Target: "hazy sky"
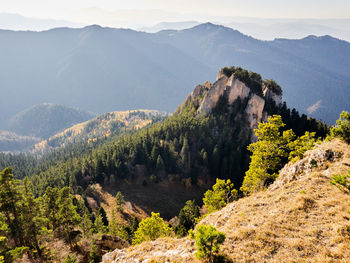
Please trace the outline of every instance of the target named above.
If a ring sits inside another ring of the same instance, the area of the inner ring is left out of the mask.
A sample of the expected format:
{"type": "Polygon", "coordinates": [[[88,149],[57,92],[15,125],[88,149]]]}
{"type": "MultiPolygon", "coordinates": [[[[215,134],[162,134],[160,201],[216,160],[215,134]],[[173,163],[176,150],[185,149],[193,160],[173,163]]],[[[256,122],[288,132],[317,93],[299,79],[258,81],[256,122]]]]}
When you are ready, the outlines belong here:
{"type": "Polygon", "coordinates": [[[27,16],[40,18],[63,19],[81,23],[91,24],[95,23],[99,24],[112,25],[127,23],[142,24],[150,24],[158,21],[193,20],[204,20],[207,18],[234,16],[241,16],[271,18],[350,18],[350,0],[171,0],[70,0],[0,0],[0,12],[13,13],[17,13],[27,16]]]}

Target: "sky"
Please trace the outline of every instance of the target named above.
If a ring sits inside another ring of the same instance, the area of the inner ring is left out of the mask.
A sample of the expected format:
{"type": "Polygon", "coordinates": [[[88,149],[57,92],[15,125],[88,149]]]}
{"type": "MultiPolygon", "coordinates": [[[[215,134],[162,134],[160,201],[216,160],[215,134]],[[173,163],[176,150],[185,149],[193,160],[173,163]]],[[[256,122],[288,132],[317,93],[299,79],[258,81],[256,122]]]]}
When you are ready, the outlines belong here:
{"type": "Polygon", "coordinates": [[[350,18],[350,0],[171,0],[85,0],[0,0],[0,13],[14,13],[35,18],[44,18],[64,20],[85,24],[99,24],[109,26],[120,26],[133,24],[146,25],[150,25],[162,21],[197,20],[197,21],[212,20],[223,20],[238,16],[243,17],[280,18],[350,18]]]}

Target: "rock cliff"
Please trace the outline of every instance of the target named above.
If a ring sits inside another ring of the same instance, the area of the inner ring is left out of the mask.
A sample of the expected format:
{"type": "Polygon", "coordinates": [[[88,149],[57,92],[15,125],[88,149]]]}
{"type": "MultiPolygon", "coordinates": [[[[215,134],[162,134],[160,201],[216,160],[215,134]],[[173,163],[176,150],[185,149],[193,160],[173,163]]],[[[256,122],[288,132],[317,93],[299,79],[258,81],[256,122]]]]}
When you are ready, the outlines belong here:
{"type": "MultiPolygon", "coordinates": [[[[219,70],[216,81],[212,84],[207,82],[202,85],[198,85],[185,101],[184,105],[191,103],[198,109],[198,114],[211,114],[216,107],[217,107],[221,100],[227,101],[228,107],[233,107],[234,103],[238,100],[244,104],[244,111],[239,114],[244,113],[249,127],[252,131],[257,127],[258,123],[267,119],[267,113],[264,109],[266,103],[273,101],[276,105],[280,105],[282,101],[282,96],[278,94],[261,82],[260,93],[250,87],[242,81],[234,73],[229,76],[222,70],[219,70]]],[[[180,106],[180,112],[182,106],[180,106]]]]}

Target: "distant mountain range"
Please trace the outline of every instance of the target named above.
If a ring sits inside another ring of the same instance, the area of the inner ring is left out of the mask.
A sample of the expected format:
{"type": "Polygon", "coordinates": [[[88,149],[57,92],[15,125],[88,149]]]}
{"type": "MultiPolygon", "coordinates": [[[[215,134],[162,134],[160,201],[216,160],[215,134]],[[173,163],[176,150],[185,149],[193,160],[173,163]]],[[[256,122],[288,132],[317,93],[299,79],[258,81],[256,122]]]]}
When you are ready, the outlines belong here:
{"type": "Polygon", "coordinates": [[[0,127],[4,128],[11,116],[26,108],[44,101],[72,105],[88,111],[99,113],[136,108],[150,108],[172,112],[191,90],[193,86],[206,80],[215,80],[216,70],[226,65],[242,66],[254,71],[261,72],[264,78],[274,78],[283,88],[284,98],[291,107],[295,107],[302,112],[308,112],[314,117],[320,118],[328,122],[334,122],[341,110],[349,108],[350,70],[350,43],[329,36],[319,37],[311,36],[298,40],[277,39],[273,41],[260,41],[230,28],[207,23],[189,29],[161,31],[153,34],[124,29],[104,28],[96,25],[78,29],[60,28],[42,32],[17,32],[4,30],[0,30],[0,50],[5,50],[0,55],[0,85],[2,93],[7,95],[0,97],[0,127]]]}
{"type": "MultiPolygon", "coordinates": [[[[317,35],[315,36],[330,35],[350,42],[350,19],[280,19],[245,17],[234,17],[230,18],[225,18],[224,21],[220,21],[220,18],[215,19],[215,18],[210,19],[210,21],[218,21],[212,23],[222,25],[238,30],[244,34],[263,40],[273,40],[276,38],[283,38],[296,39],[303,38],[309,35],[317,35]]],[[[140,30],[150,33],[154,33],[163,30],[180,30],[185,29],[199,25],[201,23],[197,21],[179,21],[177,22],[162,22],[153,26],[140,28],[140,30]]]]}
{"type": "Polygon", "coordinates": [[[0,29],[19,30],[32,30],[37,31],[48,30],[53,28],[62,27],[81,27],[85,25],[76,23],[69,21],[64,20],[46,19],[42,19],[26,17],[18,14],[6,13],[0,13],[0,29]]]}

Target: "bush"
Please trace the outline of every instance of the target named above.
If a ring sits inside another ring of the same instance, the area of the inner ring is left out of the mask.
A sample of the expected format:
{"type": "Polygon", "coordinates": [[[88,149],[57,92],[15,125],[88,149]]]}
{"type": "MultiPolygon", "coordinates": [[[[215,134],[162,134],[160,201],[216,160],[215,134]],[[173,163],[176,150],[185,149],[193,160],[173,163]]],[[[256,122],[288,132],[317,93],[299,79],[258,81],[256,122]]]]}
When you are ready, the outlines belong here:
{"type": "Polygon", "coordinates": [[[199,206],[198,206],[194,200],[188,200],[185,205],[180,211],[178,216],[179,222],[178,226],[175,229],[176,234],[179,236],[185,236],[189,230],[194,228],[195,225],[197,220],[200,216],[199,206]]]}
{"type": "Polygon", "coordinates": [[[145,219],[141,221],[138,228],[134,234],[133,244],[139,244],[145,241],[154,240],[158,238],[167,236],[171,235],[172,231],[172,229],[166,224],[162,218],[161,218],[159,213],[153,213],[152,211],[152,214],[150,218],[145,219]]]}
{"type": "Polygon", "coordinates": [[[229,178],[227,181],[220,179],[216,179],[216,183],[217,184],[213,185],[213,190],[208,190],[204,195],[203,201],[204,205],[207,209],[208,213],[210,213],[218,210],[222,208],[232,201],[237,197],[237,191],[234,187],[233,182],[232,184],[229,178]]]}
{"type": "Polygon", "coordinates": [[[333,175],[332,181],[330,181],[331,184],[336,186],[340,189],[342,188],[338,186],[342,186],[346,188],[350,191],[350,182],[349,184],[348,179],[350,176],[350,172],[349,170],[348,174],[342,175],[333,175]]]}
{"type": "Polygon", "coordinates": [[[346,111],[342,111],[341,115],[340,113],[340,118],[336,121],[336,125],[330,129],[330,133],[331,137],[337,137],[349,144],[350,144],[350,113],[346,111]]]}
{"type": "Polygon", "coordinates": [[[225,241],[226,237],[224,233],[223,232],[219,232],[215,227],[211,226],[204,225],[200,225],[197,230],[197,231],[195,235],[195,239],[197,250],[196,257],[209,260],[209,262],[214,262],[214,260],[218,253],[220,248],[220,245],[225,241]]]}

